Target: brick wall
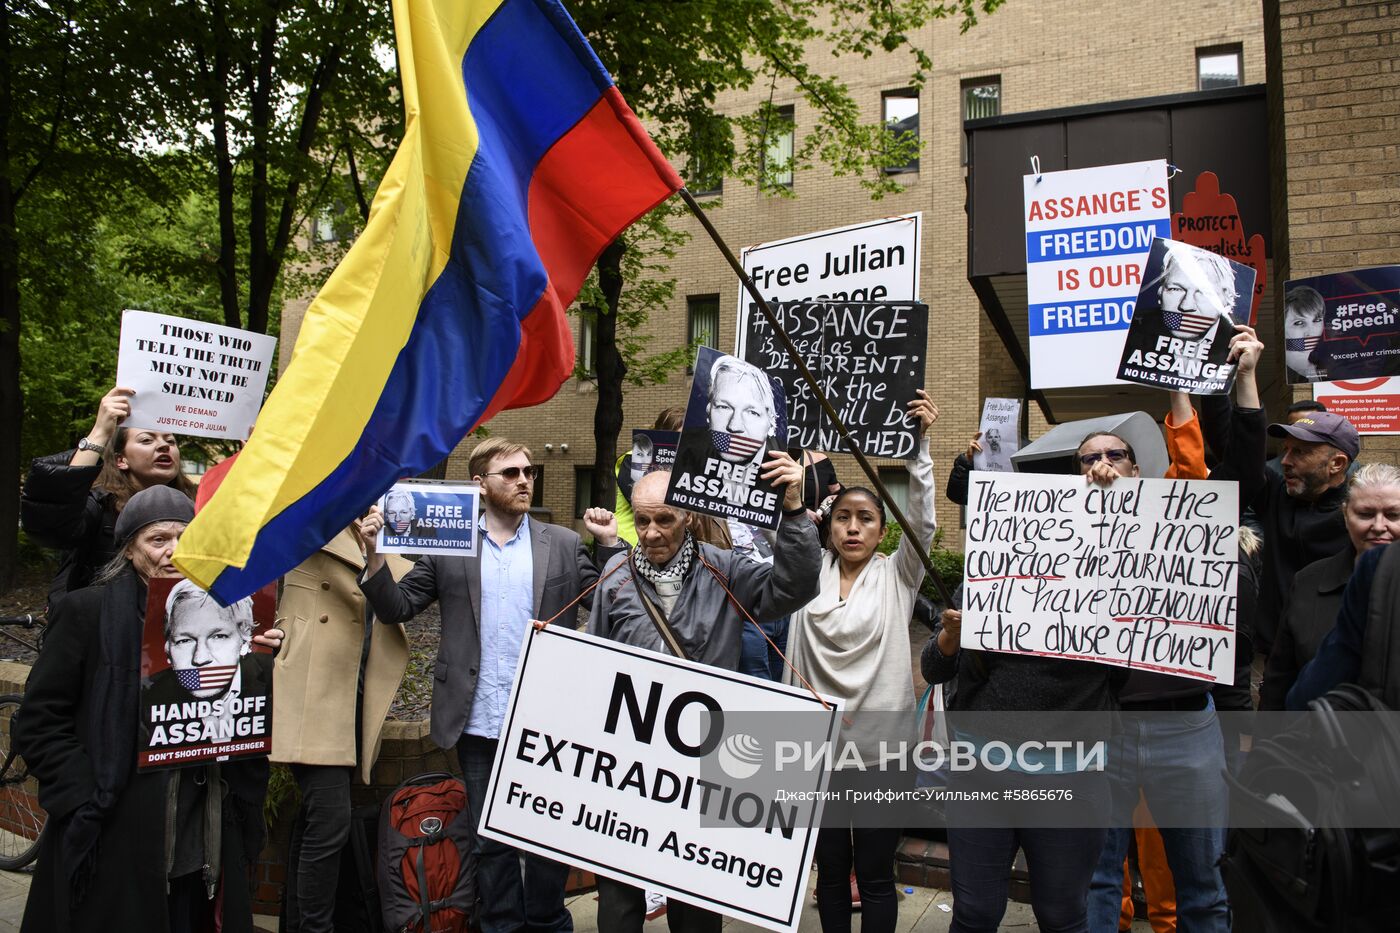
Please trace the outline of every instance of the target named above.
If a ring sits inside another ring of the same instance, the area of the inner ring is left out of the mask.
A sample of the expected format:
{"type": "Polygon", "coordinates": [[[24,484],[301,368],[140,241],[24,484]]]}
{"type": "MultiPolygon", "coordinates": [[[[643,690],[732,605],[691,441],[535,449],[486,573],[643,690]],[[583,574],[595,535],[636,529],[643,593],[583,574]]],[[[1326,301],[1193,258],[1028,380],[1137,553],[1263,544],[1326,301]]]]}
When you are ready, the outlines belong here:
{"type": "MultiPolygon", "coordinates": [[[[1266,0],[1263,11],[1278,52],[1269,72],[1271,150],[1275,155],[1274,173],[1275,265],[1280,274],[1270,284],[1281,306],[1283,280],[1400,261],[1400,71],[1395,64],[1400,51],[1400,4],[1367,0],[1266,0]]],[[[1363,438],[1362,459],[1400,462],[1400,437],[1363,438]]],[[[1306,387],[1296,391],[1299,398],[1310,397],[1306,387]]]]}

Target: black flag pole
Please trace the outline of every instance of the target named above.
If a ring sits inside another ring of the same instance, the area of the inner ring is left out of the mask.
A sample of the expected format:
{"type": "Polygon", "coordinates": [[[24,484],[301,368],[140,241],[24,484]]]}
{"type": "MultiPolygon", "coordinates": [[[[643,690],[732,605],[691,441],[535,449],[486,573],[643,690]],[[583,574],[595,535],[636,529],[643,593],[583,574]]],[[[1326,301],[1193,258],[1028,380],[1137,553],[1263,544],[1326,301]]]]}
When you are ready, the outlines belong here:
{"type": "MultiPolygon", "coordinates": [[[[680,195],[730,265],[780,341],[802,377],[813,393],[827,416],[844,442],[846,450],[853,455],[905,535],[912,541],[917,542],[909,522],[879,477],[876,470],[853,440],[848,429],[812,374],[789,336],[782,327],[763,296],[688,189],[683,186],[679,191],[680,195]]],[[[932,562],[929,554],[921,547],[916,547],[923,565],[946,607],[952,608],[951,594],[932,562]]]]}

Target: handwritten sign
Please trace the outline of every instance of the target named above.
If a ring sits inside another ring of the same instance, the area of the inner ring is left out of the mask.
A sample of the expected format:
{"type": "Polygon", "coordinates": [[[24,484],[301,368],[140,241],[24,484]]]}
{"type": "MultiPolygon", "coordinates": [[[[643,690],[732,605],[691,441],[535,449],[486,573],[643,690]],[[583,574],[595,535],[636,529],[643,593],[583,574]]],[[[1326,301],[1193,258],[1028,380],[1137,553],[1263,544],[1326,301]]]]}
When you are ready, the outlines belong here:
{"type": "Polygon", "coordinates": [[[1389,265],[1285,281],[1284,335],[1286,364],[1290,383],[1367,379],[1400,376],[1400,265],[1389,265]]]}
{"type": "Polygon", "coordinates": [[[1171,240],[1155,239],[1150,249],[1133,318],[1124,343],[1118,373],[1120,379],[1160,388],[1181,390],[1200,395],[1228,394],[1238,366],[1228,360],[1234,324],[1247,319],[1252,298],[1255,274],[1251,267],[1231,261],[1216,253],[1171,240]]]}
{"type": "MultiPolygon", "coordinates": [[[[915,456],[918,426],[906,416],[905,406],[925,384],[928,307],[918,302],[879,303],[789,302],[772,305],[778,323],[791,339],[858,446],[867,455],[906,459],[915,456]]],[[[745,360],[781,381],[788,400],[789,445],[832,452],[845,449],[837,432],[767,320],[756,308],[750,318],[745,360]]]]}
{"type": "Polygon", "coordinates": [[[476,555],[480,530],[478,522],[480,487],[473,485],[424,481],[396,483],[378,503],[384,514],[384,521],[376,540],[376,548],[380,553],[453,555],[468,557],[476,555]]]}
{"type": "Polygon", "coordinates": [[[785,490],[760,476],[768,450],[783,450],[788,431],[782,382],[739,358],[703,346],[698,351],[691,391],[665,500],[667,504],[765,528],[778,527],[785,490]]]}
{"type": "Polygon", "coordinates": [[[1114,384],[1124,333],[1132,317],[1142,279],[1142,266],[1153,238],[1170,235],[1170,209],[1165,160],[1024,175],[1027,281],[1032,387],[1039,389],[1114,384]]]}
{"type": "MultiPolygon", "coordinates": [[[[856,302],[918,301],[922,238],[922,213],[913,213],[815,232],[745,248],[740,256],[743,267],[768,302],[819,301],[856,302]]],[[[736,355],[746,358],[751,297],[741,285],[738,293],[736,355]]]]}
{"type": "Polygon", "coordinates": [[[116,384],[134,389],[130,415],[123,425],[194,436],[246,439],[261,406],[277,338],[225,326],[129,309],[123,315],[116,384]]]}
{"type": "Polygon", "coordinates": [[[150,580],[142,647],[140,693],[142,721],[137,763],[141,769],[173,767],[232,758],[266,756],[271,750],[272,662],[271,650],[252,643],[252,635],[273,626],[277,589],[274,583],[225,608],[190,581],[170,577],[150,580]]]}
{"type": "Polygon", "coordinates": [[[1019,424],[1021,405],[1020,399],[986,398],[979,426],[981,450],[974,453],[973,468],[980,471],[997,472],[1012,472],[1014,468],[1011,457],[1019,450],[1019,424]]]}
{"type": "Polygon", "coordinates": [[[797,930],[828,772],[821,766],[772,775],[774,753],[745,731],[752,719],[731,711],[765,710],[783,716],[785,741],[823,749],[839,728],[841,703],[798,689],[655,653],[553,625],[526,634],[488,788],[482,803],[481,833],[485,837],[774,930],[797,930]],[[569,684],[569,702],[560,703],[560,684],[569,684]],[[762,761],[765,780],[755,780],[762,761]]]}
{"type": "Polygon", "coordinates": [[[1223,482],[1119,478],[1109,487],[1087,484],[1083,477],[975,472],[971,475],[961,644],[964,648],[1093,661],[1227,684],[1233,681],[1237,603],[1237,485],[1223,482]]]}

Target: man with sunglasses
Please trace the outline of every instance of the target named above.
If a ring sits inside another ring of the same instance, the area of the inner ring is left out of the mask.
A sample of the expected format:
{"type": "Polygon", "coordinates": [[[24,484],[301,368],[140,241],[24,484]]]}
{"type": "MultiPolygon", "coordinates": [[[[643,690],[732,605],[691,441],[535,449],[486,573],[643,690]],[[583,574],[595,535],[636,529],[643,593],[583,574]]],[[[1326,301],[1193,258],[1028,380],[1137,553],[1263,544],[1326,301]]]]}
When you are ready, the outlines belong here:
{"type": "MultiPolygon", "coordinates": [[[[360,523],[367,554],[367,571],[361,587],[382,623],[406,622],[435,601],[441,602],[441,634],[434,675],[430,725],[432,739],[443,749],[456,749],[466,784],[472,827],[478,825],[525,630],[533,620],[549,620],[576,629],[579,620],[576,600],[599,576],[578,534],[569,528],[531,520],[528,514],[534,490],[535,470],[526,446],[495,436],[474,448],[468,468],[483,492],[483,532],[476,557],[426,556],[397,585],[386,570],[383,556],[376,553],[373,540],[385,517],[376,508],[360,523]]],[[[568,867],[477,836],[478,883],[482,901],[481,929],[486,933],[519,929],[559,931],[574,928],[563,898],[568,867]]],[[[605,560],[617,545],[616,518],[606,509],[588,509],[584,521],[605,560]]],[[[579,601],[586,610],[592,603],[591,594],[579,601]]]]}

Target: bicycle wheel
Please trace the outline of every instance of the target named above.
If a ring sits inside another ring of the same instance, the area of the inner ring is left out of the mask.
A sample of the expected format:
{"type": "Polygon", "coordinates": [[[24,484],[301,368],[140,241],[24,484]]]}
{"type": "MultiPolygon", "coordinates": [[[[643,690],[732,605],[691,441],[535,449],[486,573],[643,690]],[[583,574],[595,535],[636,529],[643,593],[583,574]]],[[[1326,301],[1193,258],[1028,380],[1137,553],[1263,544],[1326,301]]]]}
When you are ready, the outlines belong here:
{"type": "Polygon", "coordinates": [[[36,781],[29,776],[23,758],[14,751],[12,733],[14,718],[20,706],[21,696],[11,694],[0,696],[0,869],[14,871],[32,862],[37,855],[40,836],[46,822],[46,812],[38,805],[36,781]]]}

